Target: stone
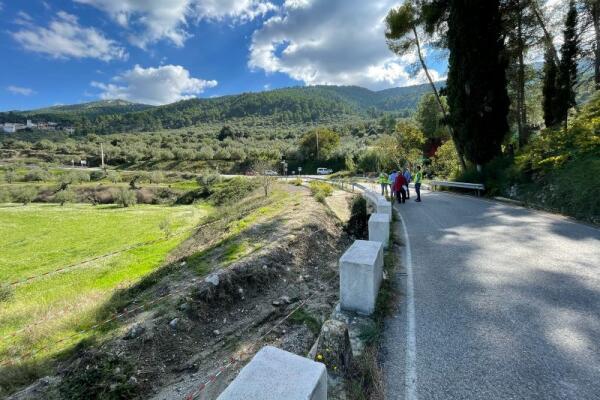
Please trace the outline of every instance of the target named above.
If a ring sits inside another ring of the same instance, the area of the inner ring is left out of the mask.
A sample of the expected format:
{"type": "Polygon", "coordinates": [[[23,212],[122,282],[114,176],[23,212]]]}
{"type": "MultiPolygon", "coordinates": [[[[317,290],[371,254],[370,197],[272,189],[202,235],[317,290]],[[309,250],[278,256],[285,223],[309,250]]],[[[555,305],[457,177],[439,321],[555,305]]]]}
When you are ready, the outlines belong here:
{"type": "Polygon", "coordinates": [[[220,282],[220,279],[218,274],[214,273],[206,277],[205,280],[207,283],[211,283],[214,286],[218,286],[220,282]]]}
{"type": "Polygon", "coordinates": [[[374,313],[378,292],[381,284],[383,272],[383,244],[380,242],[357,240],[352,245],[342,256],[339,261],[340,269],[340,295],[341,307],[343,310],[352,311],[367,315],[374,313]]]}
{"type": "Polygon", "coordinates": [[[376,213],[371,215],[368,222],[369,241],[382,242],[385,249],[389,246],[390,224],[389,218],[387,214],[380,213],[376,213]]]}
{"type": "Polygon", "coordinates": [[[240,372],[233,382],[220,395],[216,400],[327,400],[327,373],[324,365],[294,354],[269,346],[265,346],[254,357],[240,372]]]}
{"type": "Polygon", "coordinates": [[[127,332],[123,338],[123,339],[128,340],[135,339],[140,336],[145,332],[146,328],[141,324],[134,324],[127,332]]]}
{"type": "Polygon", "coordinates": [[[352,348],[349,335],[348,327],[345,322],[331,319],[323,323],[317,343],[315,358],[316,360],[325,364],[329,373],[336,375],[345,375],[350,371],[352,360],[352,348]]]}
{"type": "Polygon", "coordinates": [[[175,318],[169,322],[169,326],[173,329],[177,329],[179,321],[179,318],[175,318]]]}

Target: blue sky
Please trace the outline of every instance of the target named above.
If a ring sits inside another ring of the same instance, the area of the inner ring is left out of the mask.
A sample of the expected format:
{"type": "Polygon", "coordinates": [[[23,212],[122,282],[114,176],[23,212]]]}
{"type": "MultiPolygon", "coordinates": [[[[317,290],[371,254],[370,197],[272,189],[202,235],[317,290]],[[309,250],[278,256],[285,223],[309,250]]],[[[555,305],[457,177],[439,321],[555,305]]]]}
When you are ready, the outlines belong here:
{"type": "MultiPolygon", "coordinates": [[[[328,84],[359,85],[375,90],[423,82],[423,76],[411,76],[408,66],[415,61],[414,56],[396,57],[387,49],[383,35],[383,19],[389,9],[399,3],[389,0],[192,0],[0,0],[0,51],[2,55],[0,81],[0,110],[29,109],[59,104],[71,104],[109,98],[119,98],[152,104],[164,104],[191,97],[207,97],[299,85],[328,84]]],[[[445,76],[446,62],[443,55],[429,58],[435,77],[445,76]]]]}

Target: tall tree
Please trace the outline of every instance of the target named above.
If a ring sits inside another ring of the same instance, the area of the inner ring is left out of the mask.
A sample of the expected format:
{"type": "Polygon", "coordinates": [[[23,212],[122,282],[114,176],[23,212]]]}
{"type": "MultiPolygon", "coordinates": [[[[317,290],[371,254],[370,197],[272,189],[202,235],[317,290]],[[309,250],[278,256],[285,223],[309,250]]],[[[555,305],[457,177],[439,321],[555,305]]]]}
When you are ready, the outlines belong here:
{"type": "Polygon", "coordinates": [[[499,0],[449,0],[448,28],[449,68],[447,85],[448,101],[450,108],[450,122],[454,129],[459,146],[469,160],[479,166],[489,161],[500,153],[502,142],[508,130],[507,118],[509,103],[507,91],[506,70],[507,65],[503,40],[499,0]]]}
{"type": "Polygon", "coordinates": [[[543,105],[542,103],[544,120],[546,127],[555,125],[558,121],[555,108],[557,92],[557,77],[558,73],[557,66],[557,61],[555,58],[555,54],[554,50],[547,46],[546,47],[543,76],[543,86],[542,90],[543,98],[543,105]]]}
{"type": "Polygon", "coordinates": [[[600,89],[600,0],[582,0],[582,7],[580,7],[581,25],[582,25],[580,34],[581,38],[579,44],[582,55],[593,60],[594,78],[594,86],[596,90],[600,89]]]}
{"type": "MultiPolygon", "coordinates": [[[[407,0],[403,5],[390,11],[387,16],[386,21],[387,26],[386,35],[389,47],[395,54],[403,55],[416,50],[420,65],[425,74],[435,96],[438,105],[444,116],[448,116],[448,111],[440,96],[439,92],[432,78],[422,52],[422,46],[418,30],[418,26],[423,22],[412,0],[407,0]]],[[[466,165],[463,153],[460,148],[456,148],[462,168],[465,169],[466,165]]],[[[450,125],[448,128],[451,138],[455,138],[455,133],[450,125]]],[[[454,143],[457,143],[455,139],[454,143]]]]}
{"type": "Polygon", "coordinates": [[[577,13],[576,5],[574,0],[570,0],[569,5],[569,9],[565,23],[565,28],[563,32],[564,39],[561,48],[561,58],[558,68],[556,106],[556,114],[559,123],[567,120],[568,112],[570,108],[576,105],[575,90],[574,88],[577,81],[577,58],[578,54],[577,13]]]}

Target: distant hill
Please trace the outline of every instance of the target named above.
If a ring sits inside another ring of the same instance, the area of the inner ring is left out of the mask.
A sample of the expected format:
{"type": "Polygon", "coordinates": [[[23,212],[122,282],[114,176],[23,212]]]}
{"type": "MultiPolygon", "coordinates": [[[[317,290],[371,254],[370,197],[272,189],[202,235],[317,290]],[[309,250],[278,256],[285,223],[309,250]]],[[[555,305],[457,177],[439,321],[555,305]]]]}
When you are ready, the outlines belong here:
{"type": "Polygon", "coordinates": [[[59,106],[29,111],[0,113],[0,122],[15,122],[28,118],[35,121],[48,120],[75,126],[79,132],[111,133],[115,132],[144,131],[180,128],[205,123],[227,123],[230,119],[245,118],[268,119],[270,123],[316,123],[327,120],[340,120],[346,116],[375,117],[384,113],[395,113],[399,115],[408,115],[414,111],[421,96],[431,91],[430,85],[420,85],[375,91],[355,86],[315,86],[286,88],[254,93],[246,93],[215,98],[191,99],[156,107],[119,100],[109,100],[73,105],[59,106]]]}
{"type": "Polygon", "coordinates": [[[63,105],[44,108],[22,112],[21,114],[33,116],[44,114],[73,114],[91,117],[93,116],[109,114],[116,114],[146,110],[155,106],[129,102],[129,101],[117,99],[118,100],[104,100],[78,104],[68,105],[63,105]]]}

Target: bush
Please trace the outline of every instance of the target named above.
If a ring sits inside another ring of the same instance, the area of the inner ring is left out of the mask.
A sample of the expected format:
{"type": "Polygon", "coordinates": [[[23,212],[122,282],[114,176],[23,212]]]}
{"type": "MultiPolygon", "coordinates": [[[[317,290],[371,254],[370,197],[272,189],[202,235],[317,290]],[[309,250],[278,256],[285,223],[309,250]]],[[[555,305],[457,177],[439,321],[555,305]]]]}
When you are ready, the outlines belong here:
{"type": "Polygon", "coordinates": [[[216,205],[221,205],[236,202],[244,198],[258,187],[258,182],[254,179],[237,177],[214,184],[210,189],[209,201],[216,205]]]}
{"type": "Polygon", "coordinates": [[[360,194],[352,198],[350,206],[351,210],[351,214],[346,226],[346,232],[351,236],[357,239],[368,239],[368,223],[367,204],[365,199],[360,194]]]}
{"type": "Polygon", "coordinates": [[[108,180],[114,184],[121,182],[121,176],[118,171],[111,170],[109,172],[108,170],[107,176],[108,180]]]}
{"type": "Polygon", "coordinates": [[[76,197],[74,192],[69,189],[65,189],[60,191],[54,196],[54,200],[59,203],[62,207],[65,203],[70,203],[74,202],[76,197]]]}
{"type": "Polygon", "coordinates": [[[293,185],[297,186],[301,186],[303,182],[300,178],[297,178],[293,179],[290,183],[293,185]]]}
{"type": "Polygon", "coordinates": [[[95,170],[91,172],[89,176],[91,181],[99,181],[105,178],[106,176],[105,172],[103,171],[102,171],[95,170]]]}
{"type": "Polygon", "coordinates": [[[9,191],[4,189],[0,188],[0,203],[9,203],[11,200],[11,196],[9,191]]]}
{"type": "Polygon", "coordinates": [[[24,180],[30,182],[46,181],[50,180],[51,176],[47,171],[37,168],[31,170],[25,175],[24,180]]]}
{"type": "Polygon", "coordinates": [[[0,303],[4,302],[8,302],[14,295],[14,287],[8,284],[0,284],[0,303]]]}
{"type": "Polygon", "coordinates": [[[12,198],[17,202],[23,203],[25,205],[29,204],[34,200],[37,195],[37,190],[32,187],[19,187],[13,191],[12,198]]]}
{"type": "Polygon", "coordinates": [[[444,178],[453,178],[459,175],[461,171],[459,158],[453,141],[452,140],[448,140],[438,148],[432,159],[432,172],[434,176],[444,178]]]}
{"type": "Polygon", "coordinates": [[[324,202],[325,198],[331,196],[333,192],[333,187],[329,184],[324,182],[316,181],[311,181],[309,184],[310,189],[315,199],[320,202],[324,202]]]}
{"type": "Polygon", "coordinates": [[[120,189],[117,193],[115,198],[115,202],[123,207],[128,207],[137,204],[137,196],[135,191],[128,189],[124,188],[120,188],[120,189]]]}
{"type": "Polygon", "coordinates": [[[155,184],[163,182],[165,179],[165,178],[164,174],[160,171],[154,171],[150,173],[149,178],[151,183],[155,184]]]}

